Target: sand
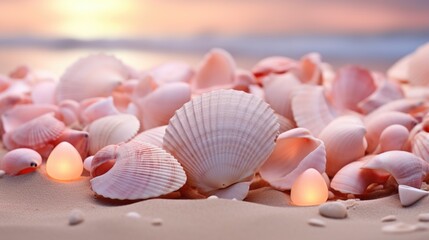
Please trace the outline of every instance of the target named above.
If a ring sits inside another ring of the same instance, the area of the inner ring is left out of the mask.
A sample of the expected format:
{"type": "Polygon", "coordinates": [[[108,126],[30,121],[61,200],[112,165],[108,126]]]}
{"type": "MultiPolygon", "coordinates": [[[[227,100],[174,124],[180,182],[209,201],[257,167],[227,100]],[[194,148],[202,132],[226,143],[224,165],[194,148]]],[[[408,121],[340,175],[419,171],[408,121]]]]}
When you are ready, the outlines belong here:
{"type": "MultiPolygon", "coordinates": [[[[47,177],[43,167],[37,171],[26,175],[12,177],[7,175],[0,179],[0,239],[83,239],[208,239],[314,239],[428,239],[429,230],[424,230],[399,234],[383,233],[380,228],[393,222],[381,222],[381,218],[392,214],[397,216],[399,222],[414,224],[418,223],[418,215],[423,212],[429,212],[429,197],[406,209],[401,207],[397,194],[375,200],[357,201],[355,206],[348,209],[348,218],[339,220],[324,218],[318,214],[318,207],[293,207],[288,205],[288,194],[268,188],[253,190],[245,201],[238,201],[217,199],[205,200],[159,199],[122,203],[104,201],[96,198],[90,189],[88,176],[77,181],[66,183],[57,182],[47,177]],[[84,215],[84,222],[74,226],[68,225],[68,215],[72,209],[80,209],[84,215]],[[311,218],[321,219],[326,223],[325,227],[310,226],[307,221],[311,218]],[[125,216],[129,212],[138,212],[142,218],[132,218],[125,216]],[[154,219],[162,219],[162,223],[158,225],[151,224],[154,219]]],[[[429,223],[421,223],[428,227],[429,223]]]]}

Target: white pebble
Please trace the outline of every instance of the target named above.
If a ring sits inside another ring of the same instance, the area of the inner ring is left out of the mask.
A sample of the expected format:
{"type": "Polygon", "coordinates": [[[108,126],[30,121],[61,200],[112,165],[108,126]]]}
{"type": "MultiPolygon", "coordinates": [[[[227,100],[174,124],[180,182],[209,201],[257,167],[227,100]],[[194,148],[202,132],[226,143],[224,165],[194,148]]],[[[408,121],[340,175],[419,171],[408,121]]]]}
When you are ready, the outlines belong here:
{"type": "Polygon", "coordinates": [[[232,198],[232,201],[239,201],[235,198],[232,198]]]}
{"type": "Polygon", "coordinates": [[[84,220],[84,215],[82,211],[78,209],[73,209],[69,214],[69,225],[76,225],[82,223],[84,220]]]}
{"type": "Polygon", "coordinates": [[[135,212],[129,212],[125,215],[128,217],[133,219],[137,219],[141,218],[141,215],[139,213],[135,212]]]}
{"type": "Polygon", "coordinates": [[[398,220],[396,219],[398,218],[394,215],[390,215],[383,217],[381,220],[381,222],[390,222],[398,220]]]}
{"type": "Polygon", "coordinates": [[[314,218],[312,218],[308,220],[308,224],[312,226],[323,227],[327,226],[326,225],[324,221],[320,219],[314,218]]]}
{"type": "Polygon", "coordinates": [[[416,231],[418,229],[417,226],[400,222],[401,223],[390,224],[392,225],[387,225],[382,227],[382,231],[388,233],[404,233],[416,231]]]}
{"type": "Polygon", "coordinates": [[[161,226],[163,224],[163,220],[160,218],[155,218],[151,220],[151,224],[155,226],[161,226]]]}
{"type": "Polygon", "coordinates": [[[418,215],[418,220],[422,222],[429,222],[429,213],[422,213],[418,215]]]}
{"type": "Polygon", "coordinates": [[[217,199],[219,198],[215,195],[212,195],[207,198],[207,199],[212,200],[213,199],[217,199]]]}
{"type": "Polygon", "coordinates": [[[4,170],[0,170],[0,178],[1,178],[6,174],[4,170]]]}
{"type": "Polygon", "coordinates": [[[339,202],[329,202],[322,204],[319,208],[319,214],[325,217],[330,218],[340,219],[348,217],[347,216],[347,209],[345,205],[343,203],[339,202]]]}

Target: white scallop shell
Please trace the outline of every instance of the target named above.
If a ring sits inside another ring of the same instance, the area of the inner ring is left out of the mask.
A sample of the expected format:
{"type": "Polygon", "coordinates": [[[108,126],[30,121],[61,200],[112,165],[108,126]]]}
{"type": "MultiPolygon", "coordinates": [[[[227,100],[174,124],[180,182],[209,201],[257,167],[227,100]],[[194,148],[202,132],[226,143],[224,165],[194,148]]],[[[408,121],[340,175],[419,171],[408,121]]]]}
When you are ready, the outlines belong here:
{"type": "Polygon", "coordinates": [[[42,158],[39,153],[31,149],[23,148],[19,148],[6,153],[0,161],[0,169],[4,170],[8,175],[15,175],[19,174],[24,170],[30,169],[34,169],[38,167],[42,164],[42,158]]]}
{"type": "Polygon", "coordinates": [[[164,148],[175,156],[186,170],[190,185],[197,188],[203,194],[230,187],[237,183],[249,181],[271,153],[274,148],[279,126],[277,118],[269,106],[259,98],[243,92],[232,90],[217,90],[194,98],[177,111],[175,115],[170,121],[164,137],[164,148]]]}
{"type": "Polygon", "coordinates": [[[104,147],[111,144],[117,144],[122,142],[126,142],[136,135],[140,127],[139,120],[135,116],[127,114],[116,115],[108,116],[101,118],[93,122],[87,127],[87,131],[89,134],[89,154],[94,155],[98,151],[104,147]]]}
{"type": "Polygon", "coordinates": [[[144,199],[161,196],[177,190],[185,184],[186,180],[186,175],[178,161],[172,156],[164,150],[153,145],[144,143],[132,141],[128,143],[120,145],[116,156],[116,161],[112,168],[104,174],[96,177],[90,180],[91,186],[94,192],[104,197],[114,199],[127,199],[131,200],[138,199],[144,199]]]}

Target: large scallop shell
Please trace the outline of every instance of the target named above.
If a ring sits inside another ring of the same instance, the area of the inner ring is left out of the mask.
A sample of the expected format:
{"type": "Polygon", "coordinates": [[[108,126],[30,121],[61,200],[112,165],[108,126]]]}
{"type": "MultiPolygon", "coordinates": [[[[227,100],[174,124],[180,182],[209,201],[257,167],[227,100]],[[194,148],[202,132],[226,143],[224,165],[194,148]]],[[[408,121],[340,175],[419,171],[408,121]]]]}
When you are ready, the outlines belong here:
{"type": "Polygon", "coordinates": [[[88,126],[87,131],[89,134],[89,154],[94,155],[97,151],[106,146],[112,144],[117,144],[122,142],[126,142],[136,135],[140,127],[140,124],[138,120],[135,116],[127,114],[116,115],[108,116],[101,118],[93,122],[88,126]]]}
{"type": "Polygon", "coordinates": [[[42,158],[39,153],[31,149],[23,148],[19,148],[6,153],[0,161],[0,169],[4,170],[7,174],[12,175],[16,175],[30,171],[40,166],[42,162],[42,158]]]}
{"type": "Polygon", "coordinates": [[[224,194],[231,187],[231,191],[235,191],[233,186],[237,183],[250,181],[257,170],[270,155],[274,148],[279,126],[277,118],[269,106],[259,98],[243,92],[232,90],[218,90],[194,98],[177,111],[167,127],[164,139],[164,147],[176,157],[186,170],[189,180],[188,184],[192,187],[196,187],[202,194],[209,195],[215,191],[222,189],[224,194]]]}
{"type": "Polygon", "coordinates": [[[153,145],[144,143],[132,141],[128,143],[120,145],[116,154],[112,158],[116,160],[112,168],[105,173],[90,180],[91,186],[94,192],[104,197],[114,199],[118,199],[122,200],[126,199],[130,200],[151,198],[161,196],[177,190],[185,184],[186,180],[186,175],[178,161],[172,156],[164,150],[153,145]]]}
{"type": "Polygon", "coordinates": [[[262,166],[259,171],[261,177],[265,180],[272,186],[278,189],[285,190],[289,190],[297,177],[309,168],[313,168],[322,173],[325,171],[326,159],[325,147],[322,141],[312,136],[307,129],[301,128],[295,128],[279,135],[275,149],[269,158],[262,166]]]}
{"type": "Polygon", "coordinates": [[[137,141],[149,143],[162,148],[163,146],[163,138],[165,134],[165,131],[167,127],[167,125],[163,125],[165,126],[162,126],[150,129],[142,132],[136,135],[131,141],[137,141]]]}
{"type": "Polygon", "coordinates": [[[20,104],[7,111],[1,115],[1,121],[3,125],[4,132],[10,132],[29,121],[30,121],[38,117],[51,112],[54,113],[58,111],[58,107],[54,105],[46,104],[40,104],[36,105],[30,104],[20,104]]]}
{"type": "Polygon", "coordinates": [[[56,95],[57,101],[68,99],[79,101],[89,98],[96,97],[106,97],[111,94],[115,87],[119,86],[124,80],[128,78],[128,69],[121,61],[114,57],[102,54],[92,55],[79,60],[69,67],[60,79],[57,88],[56,95]]]}

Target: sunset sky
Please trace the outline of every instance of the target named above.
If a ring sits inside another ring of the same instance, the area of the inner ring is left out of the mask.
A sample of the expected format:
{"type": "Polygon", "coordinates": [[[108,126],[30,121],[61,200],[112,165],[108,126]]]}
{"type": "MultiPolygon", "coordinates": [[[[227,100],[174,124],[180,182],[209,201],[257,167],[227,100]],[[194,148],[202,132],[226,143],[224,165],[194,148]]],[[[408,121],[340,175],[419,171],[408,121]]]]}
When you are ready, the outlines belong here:
{"type": "Polygon", "coordinates": [[[409,32],[429,32],[429,1],[423,0],[362,0],[358,1],[346,0],[302,0],[298,1],[276,0],[212,0],[208,1],[192,0],[10,0],[0,0],[0,37],[21,36],[54,37],[70,37],[86,39],[95,38],[157,37],[161,36],[178,37],[198,36],[204,34],[227,36],[233,36],[250,34],[269,35],[296,34],[375,34],[404,31],[409,32]]]}

